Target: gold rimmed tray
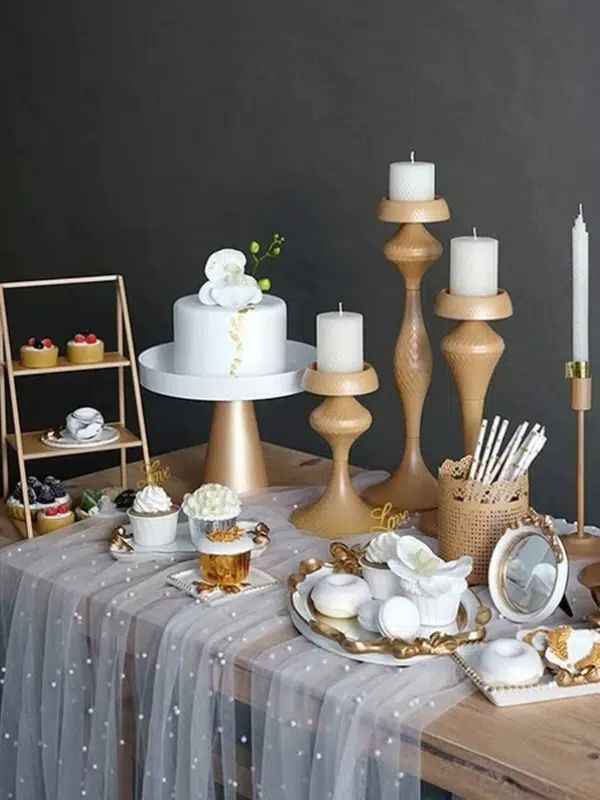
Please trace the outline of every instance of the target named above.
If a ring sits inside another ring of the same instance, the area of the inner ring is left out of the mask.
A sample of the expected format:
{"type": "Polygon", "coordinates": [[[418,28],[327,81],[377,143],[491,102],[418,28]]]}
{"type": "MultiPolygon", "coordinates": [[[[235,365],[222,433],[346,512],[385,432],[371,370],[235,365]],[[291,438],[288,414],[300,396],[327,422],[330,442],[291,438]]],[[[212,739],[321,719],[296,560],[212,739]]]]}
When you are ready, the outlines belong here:
{"type": "Polygon", "coordinates": [[[323,649],[355,660],[389,666],[408,666],[435,656],[452,654],[460,645],[483,640],[485,636],[485,627],[491,616],[489,609],[482,605],[472,590],[466,590],[463,596],[455,624],[440,628],[422,627],[413,643],[400,639],[390,639],[373,633],[362,627],[356,618],[338,619],[319,614],[311,603],[311,591],[318,581],[336,571],[343,571],[339,561],[332,563],[310,558],[301,563],[297,572],[289,577],[288,582],[290,615],[293,623],[303,636],[323,649]]]}

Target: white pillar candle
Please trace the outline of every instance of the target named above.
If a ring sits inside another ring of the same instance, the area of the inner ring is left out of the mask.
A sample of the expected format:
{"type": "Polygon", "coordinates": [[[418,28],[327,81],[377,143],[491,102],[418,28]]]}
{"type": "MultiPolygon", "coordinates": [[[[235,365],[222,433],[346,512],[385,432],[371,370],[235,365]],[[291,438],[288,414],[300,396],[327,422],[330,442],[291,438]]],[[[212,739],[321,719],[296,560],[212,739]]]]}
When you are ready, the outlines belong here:
{"type": "Polygon", "coordinates": [[[572,361],[589,361],[589,237],[580,204],[579,212],[572,229],[572,280],[573,284],[572,335],[572,361]]]}
{"type": "Polygon", "coordinates": [[[430,162],[418,162],[414,160],[414,151],[410,152],[410,161],[402,162],[394,162],[390,164],[389,175],[389,199],[399,201],[426,201],[433,200],[435,196],[435,164],[430,162]]]}
{"type": "Polygon", "coordinates": [[[361,371],[364,365],[363,348],[363,315],[358,313],[343,311],[341,302],[337,311],[318,314],[316,319],[317,327],[317,369],[326,372],[334,373],[355,372],[361,371]]]}
{"type": "Polygon", "coordinates": [[[477,236],[475,228],[474,235],[452,238],[450,244],[450,293],[455,295],[476,296],[485,296],[496,295],[498,288],[498,240],[494,238],[477,236]]]}

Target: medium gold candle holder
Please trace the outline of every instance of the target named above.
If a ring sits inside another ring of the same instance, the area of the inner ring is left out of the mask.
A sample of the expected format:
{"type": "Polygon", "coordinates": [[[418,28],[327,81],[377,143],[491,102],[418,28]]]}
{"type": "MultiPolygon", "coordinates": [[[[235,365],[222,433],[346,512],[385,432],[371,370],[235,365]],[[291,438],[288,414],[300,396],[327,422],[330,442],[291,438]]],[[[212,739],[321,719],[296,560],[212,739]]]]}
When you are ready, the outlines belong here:
{"type": "Polygon", "coordinates": [[[505,290],[500,289],[496,295],[486,296],[453,295],[445,288],[436,299],[435,312],[439,317],[460,321],[455,329],[443,338],[441,348],[455,381],[461,405],[463,429],[464,454],[473,454],[481,424],[486,393],[494,370],[505,348],[504,340],[489,326],[487,321],[509,318],[513,312],[511,298],[505,290]]]}
{"type": "Polygon", "coordinates": [[[442,244],[428,232],[423,223],[446,221],[450,216],[448,205],[443,198],[439,197],[431,201],[419,202],[380,200],[378,219],[385,222],[399,223],[400,227],[394,236],[384,247],[384,255],[405,278],[405,305],[404,314],[396,344],[394,358],[394,375],[404,410],[405,436],[404,453],[400,464],[389,479],[368,489],[363,495],[372,505],[382,507],[391,502],[393,510],[424,511],[435,509],[437,502],[437,482],[425,464],[421,452],[420,435],[423,406],[432,377],[432,350],[422,314],[420,287],[422,278],[433,263],[442,255],[442,244]]]}
{"type": "Polygon", "coordinates": [[[582,557],[600,554],[600,537],[591,534],[585,530],[585,413],[592,408],[592,383],[590,363],[586,361],[572,361],[566,363],[566,376],[571,382],[571,408],[576,414],[576,531],[561,538],[569,555],[582,557]]]}
{"type": "Polygon", "coordinates": [[[321,537],[331,539],[368,532],[373,524],[370,507],[358,496],[351,484],[348,467],[350,450],[355,440],[371,426],[372,418],[370,412],[354,397],[374,392],[378,387],[378,377],[373,367],[366,363],[362,371],[349,373],[329,373],[317,370],[314,364],[304,372],[303,386],[306,391],[326,397],[324,401],[312,411],[309,420],[311,427],[325,439],[332,449],[333,465],[329,483],[324,493],[317,502],[294,512],[291,519],[295,526],[321,537]]]}

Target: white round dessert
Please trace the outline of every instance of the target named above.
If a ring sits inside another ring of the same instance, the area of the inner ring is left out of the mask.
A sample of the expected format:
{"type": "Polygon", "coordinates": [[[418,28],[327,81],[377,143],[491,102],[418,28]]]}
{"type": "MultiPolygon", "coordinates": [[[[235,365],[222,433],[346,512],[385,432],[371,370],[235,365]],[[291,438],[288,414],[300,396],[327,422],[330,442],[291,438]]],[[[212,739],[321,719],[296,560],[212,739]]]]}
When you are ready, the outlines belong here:
{"type": "Polygon", "coordinates": [[[381,604],[378,613],[379,629],[384,636],[391,639],[401,639],[413,642],[420,628],[420,617],[417,606],[405,597],[391,597],[381,604]]]}
{"type": "Polygon", "coordinates": [[[485,645],[480,659],[479,670],[483,679],[490,685],[500,685],[521,686],[536,683],[542,675],[544,670],[542,659],[534,647],[525,642],[516,639],[502,638],[493,641],[485,645]]]}
{"type": "Polygon", "coordinates": [[[260,303],[238,310],[201,303],[196,294],[178,298],[173,307],[174,345],[174,369],[179,374],[207,376],[224,376],[228,375],[251,376],[277,374],[284,371],[286,365],[287,309],[286,304],[281,298],[271,295],[264,295],[260,303]]]}
{"type": "Polygon", "coordinates": [[[343,573],[334,573],[321,579],[312,590],[311,599],[316,609],[323,615],[335,618],[349,618],[357,616],[359,608],[367,601],[371,599],[370,591],[366,582],[361,578],[355,575],[343,573]]]}

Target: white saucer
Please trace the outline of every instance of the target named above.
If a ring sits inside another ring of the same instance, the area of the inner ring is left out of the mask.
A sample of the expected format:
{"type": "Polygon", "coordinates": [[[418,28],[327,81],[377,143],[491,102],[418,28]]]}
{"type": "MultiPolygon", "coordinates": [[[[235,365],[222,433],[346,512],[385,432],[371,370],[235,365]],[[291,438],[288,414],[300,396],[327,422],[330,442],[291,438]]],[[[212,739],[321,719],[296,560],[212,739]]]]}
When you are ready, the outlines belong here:
{"type": "Polygon", "coordinates": [[[64,449],[71,449],[75,448],[82,449],[89,449],[109,444],[116,441],[120,438],[120,432],[111,426],[105,425],[100,432],[94,439],[88,440],[80,440],[75,438],[65,429],[61,431],[59,440],[48,436],[47,432],[41,435],[41,440],[44,445],[51,448],[64,449]]]}
{"type": "MultiPolygon", "coordinates": [[[[187,520],[178,523],[175,541],[154,548],[137,544],[133,539],[130,524],[123,524],[126,535],[126,542],[133,550],[118,550],[109,545],[110,554],[117,560],[132,560],[137,561],[161,558],[170,558],[174,560],[187,560],[195,557],[199,553],[190,539],[189,522],[187,520]]],[[[247,520],[238,520],[236,524],[241,528],[247,531],[253,530],[259,521],[247,520]]],[[[252,552],[252,557],[258,557],[265,551],[266,545],[261,546],[255,546],[252,552]]]]}

